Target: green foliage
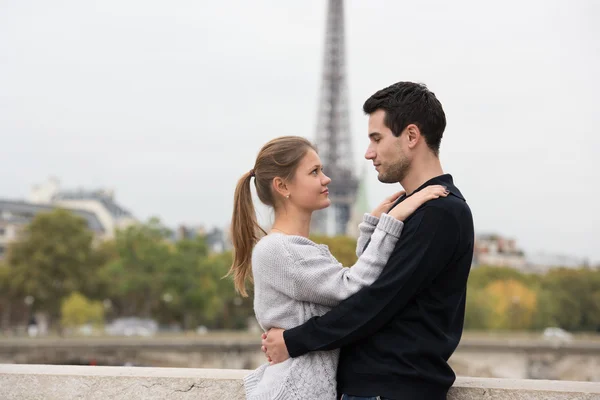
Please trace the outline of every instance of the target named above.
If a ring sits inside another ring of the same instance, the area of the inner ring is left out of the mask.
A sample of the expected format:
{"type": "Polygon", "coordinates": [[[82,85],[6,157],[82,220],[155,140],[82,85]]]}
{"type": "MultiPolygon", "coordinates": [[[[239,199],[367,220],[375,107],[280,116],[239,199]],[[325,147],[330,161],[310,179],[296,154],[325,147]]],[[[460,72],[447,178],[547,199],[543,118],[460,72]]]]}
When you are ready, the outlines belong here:
{"type": "MultiPolygon", "coordinates": [[[[167,240],[168,233],[157,219],[151,219],[148,223],[132,226],[117,234],[113,245],[116,255],[100,271],[100,281],[112,283],[106,286],[106,297],[112,300],[114,316],[138,316],[155,318],[162,324],[178,323],[185,329],[193,329],[199,325],[212,327],[220,324],[225,327],[240,327],[238,322],[231,322],[240,301],[230,280],[222,278],[227,272],[232,262],[231,253],[209,255],[208,248],[203,237],[182,240],[173,244],[167,240]]],[[[246,316],[252,313],[252,307],[246,311],[246,316]]]]}
{"type": "MultiPolygon", "coordinates": [[[[169,233],[156,218],[120,231],[112,241],[95,243],[83,220],[63,209],[35,217],[18,242],[10,246],[5,262],[0,264],[0,306],[3,327],[14,316],[22,314],[24,297],[30,296],[35,299],[31,311],[45,311],[52,317],[59,317],[64,326],[75,326],[90,322],[99,323],[106,317],[136,316],[156,319],[162,324],[178,323],[185,329],[194,329],[201,324],[213,329],[237,329],[245,327],[249,318],[253,318],[252,286],[249,298],[242,298],[235,292],[232,278],[224,278],[232,263],[232,253],[209,254],[204,237],[171,242],[169,233]]],[[[542,329],[548,326],[558,326],[571,331],[600,331],[600,270],[580,269],[555,269],[544,275],[522,273],[512,268],[479,267],[472,270],[469,278],[466,303],[465,328],[478,330],[501,329],[542,329]]],[[[313,241],[327,245],[334,256],[346,267],[356,263],[355,240],[348,237],[312,236],[313,241]]]]}
{"type": "Polygon", "coordinates": [[[586,268],[574,269],[553,269],[544,275],[536,274],[527,274],[511,268],[489,267],[479,267],[472,270],[469,278],[465,324],[465,329],[533,329],[540,330],[550,326],[557,326],[570,331],[600,331],[600,271],[586,268]],[[520,302],[509,302],[508,299],[515,298],[515,292],[520,302]],[[506,286],[507,282],[512,282],[510,288],[506,286]]]}
{"type": "Polygon", "coordinates": [[[218,297],[217,286],[218,277],[208,268],[204,264],[208,253],[208,249],[203,238],[199,237],[193,240],[184,240],[177,242],[165,270],[164,285],[162,298],[164,303],[162,306],[164,310],[162,317],[180,321],[186,330],[198,325],[200,316],[210,312],[209,308],[215,297],[218,297]]]}
{"type": "Polygon", "coordinates": [[[52,316],[58,315],[62,300],[71,293],[80,289],[90,274],[90,269],[92,265],[92,234],[87,228],[85,220],[65,210],[56,210],[51,212],[38,214],[26,229],[21,239],[10,246],[8,254],[8,263],[10,267],[10,287],[15,296],[22,298],[26,296],[33,296],[35,300],[34,306],[37,310],[47,312],[52,316]]]}
{"type": "Polygon", "coordinates": [[[158,309],[164,290],[164,283],[172,258],[172,250],[166,240],[167,233],[157,219],[151,219],[148,223],[130,226],[124,230],[117,232],[115,242],[116,258],[103,267],[99,275],[104,282],[111,282],[107,294],[109,298],[113,299],[113,304],[121,314],[132,316],[149,317],[158,309]]]}
{"type": "Polygon", "coordinates": [[[8,265],[4,262],[0,261],[0,298],[5,297],[10,293],[11,288],[11,284],[10,280],[11,276],[11,272],[8,265]]]}
{"type": "Polygon", "coordinates": [[[309,238],[316,243],[327,245],[333,256],[344,266],[348,267],[356,263],[357,259],[356,252],[356,240],[350,237],[344,236],[336,236],[332,237],[317,235],[313,235],[309,238]]]}
{"type": "Polygon", "coordinates": [[[558,326],[557,321],[556,321],[552,312],[553,302],[554,298],[552,292],[546,288],[542,287],[543,288],[538,289],[537,294],[538,301],[537,302],[537,308],[532,320],[531,329],[536,330],[542,330],[548,327],[558,326]]]}
{"type": "Polygon", "coordinates": [[[525,286],[532,287],[537,285],[539,279],[539,275],[525,274],[513,268],[509,268],[489,266],[480,266],[473,269],[470,274],[468,283],[470,287],[481,289],[484,288],[492,282],[499,280],[515,280],[524,284],[525,286]]]}
{"type": "Polygon", "coordinates": [[[8,329],[10,323],[12,303],[17,299],[11,287],[11,280],[12,276],[10,268],[6,263],[0,261],[0,311],[1,309],[0,318],[0,329],[8,329]]]}
{"type": "Polygon", "coordinates": [[[91,301],[78,292],[73,292],[70,296],[63,300],[61,308],[61,323],[63,327],[77,327],[87,323],[95,325],[99,325],[103,323],[104,317],[104,309],[102,303],[98,301],[91,301]]]}
{"type": "Polygon", "coordinates": [[[243,298],[235,291],[233,281],[231,277],[225,277],[233,261],[233,257],[231,252],[224,252],[217,254],[212,254],[201,262],[201,268],[203,272],[201,287],[203,291],[210,291],[211,295],[208,300],[201,318],[200,323],[209,327],[221,329],[241,329],[247,326],[248,318],[254,318],[253,303],[253,288],[250,284],[248,290],[249,297],[243,298]]]}
{"type": "Polygon", "coordinates": [[[600,271],[583,268],[578,270],[568,269],[555,269],[547,273],[543,280],[544,287],[552,293],[552,298],[550,310],[551,317],[555,320],[557,325],[568,330],[581,330],[592,331],[600,329],[600,271]]]}
{"type": "Polygon", "coordinates": [[[483,289],[468,289],[466,301],[466,311],[465,315],[464,328],[468,330],[486,330],[490,326],[491,310],[492,306],[490,303],[490,299],[483,289]]]}

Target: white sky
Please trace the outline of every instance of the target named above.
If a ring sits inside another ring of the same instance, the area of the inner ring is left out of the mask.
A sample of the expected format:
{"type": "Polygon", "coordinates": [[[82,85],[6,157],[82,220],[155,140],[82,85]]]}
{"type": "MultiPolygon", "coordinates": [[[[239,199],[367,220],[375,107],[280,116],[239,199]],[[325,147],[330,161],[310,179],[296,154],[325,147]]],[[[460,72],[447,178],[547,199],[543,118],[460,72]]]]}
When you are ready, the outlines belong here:
{"type": "MultiPolygon", "coordinates": [[[[184,223],[225,226],[230,218],[234,185],[241,174],[251,168],[260,146],[275,136],[291,134],[314,138],[324,35],[326,2],[321,0],[283,1],[279,0],[225,1],[71,0],[0,0],[0,195],[4,198],[26,198],[31,186],[54,174],[66,188],[114,187],[118,202],[143,219],[155,214],[171,226],[184,223]]],[[[589,0],[551,0],[486,2],[461,0],[445,1],[352,0],[345,2],[351,125],[357,168],[369,163],[361,158],[367,143],[366,118],[360,109],[365,99],[378,89],[400,80],[424,81],[443,103],[448,121],[441,156],[446,172],[451,173],[472,207],[478,232],[495,232],[515,238],[528,254],[542,251],[584,257],[600,262],[600,162],[600,114],[597,110],[600,97],[600,2],[589,0]]],[[[372,206],[398,188],[380,184],[369,165],[369,195],[372,206]]]]}

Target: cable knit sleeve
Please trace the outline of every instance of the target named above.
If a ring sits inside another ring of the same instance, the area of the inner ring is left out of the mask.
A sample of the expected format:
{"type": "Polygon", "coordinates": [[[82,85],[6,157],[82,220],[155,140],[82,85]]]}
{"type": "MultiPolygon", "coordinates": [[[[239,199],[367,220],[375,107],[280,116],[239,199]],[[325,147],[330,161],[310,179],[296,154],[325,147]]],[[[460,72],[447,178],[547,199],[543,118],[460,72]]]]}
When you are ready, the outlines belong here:
{"type": "Polygon", "coordinates": [[[356,253],[357,257],[361,256],[370,240],[373,233],[374,232],[379,220],[380,219],[368,213],[364,213],[362,222],[359,225],[359,236],[357,240],[356,253]]]}
{"type": "Polygon", "coordinates": [[[383,269],[394,248],[403,228],[404,223],[384,213],[379,220],[372,235],[370,244],[351,268],[344,268],[331,254],[328,250],[309,241],[299,242],[292,240],[286,241],[286,247],[290,255],[292,263],[284,267],[284,278],[287,284],[282,286],[290,291],[287,295],[297,300],[310,302],[332,307],[355,293],[363,287],[369,285],[375,281],[383,269]]]}

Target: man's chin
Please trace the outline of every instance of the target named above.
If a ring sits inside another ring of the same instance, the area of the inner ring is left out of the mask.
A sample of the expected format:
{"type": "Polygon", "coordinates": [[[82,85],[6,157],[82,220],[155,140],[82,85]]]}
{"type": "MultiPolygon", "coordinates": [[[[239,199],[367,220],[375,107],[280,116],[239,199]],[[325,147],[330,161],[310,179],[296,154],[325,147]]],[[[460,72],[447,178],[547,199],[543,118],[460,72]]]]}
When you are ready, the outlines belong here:
{"type": "Polygon", "coordinates": [[[399,182],[397,180],[389,179],[390,178],[380,173],[378,175],[378,179],[381,183],[385,183],[387,184],[391,183],[395,183],[399,182]]]}

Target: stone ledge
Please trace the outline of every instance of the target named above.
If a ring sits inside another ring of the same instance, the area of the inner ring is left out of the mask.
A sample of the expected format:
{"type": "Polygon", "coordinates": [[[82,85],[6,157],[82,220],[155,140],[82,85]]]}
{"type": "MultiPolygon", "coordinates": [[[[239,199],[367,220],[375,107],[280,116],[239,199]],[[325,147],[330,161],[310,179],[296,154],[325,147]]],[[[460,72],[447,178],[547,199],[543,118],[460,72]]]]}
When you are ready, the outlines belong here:
{"type": "MultiPolygon", "coordinates": [[[[245,370],[231,370],[176,368],[106,367],[13,364],[0,364],[0,391],[2,399],[9,400],[108,399],[158,399],[244,399],[242,377],[251,371],[245,370]]],[[[565,381],[523,380],[459,377],[448,395],[448,400],[536,400],[540,399],[559,400],[600,400],[600,383],[565,381]]]]}

